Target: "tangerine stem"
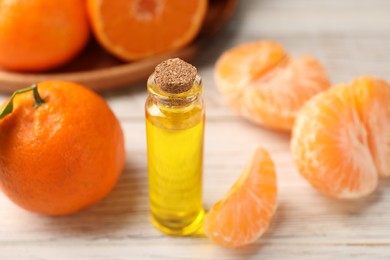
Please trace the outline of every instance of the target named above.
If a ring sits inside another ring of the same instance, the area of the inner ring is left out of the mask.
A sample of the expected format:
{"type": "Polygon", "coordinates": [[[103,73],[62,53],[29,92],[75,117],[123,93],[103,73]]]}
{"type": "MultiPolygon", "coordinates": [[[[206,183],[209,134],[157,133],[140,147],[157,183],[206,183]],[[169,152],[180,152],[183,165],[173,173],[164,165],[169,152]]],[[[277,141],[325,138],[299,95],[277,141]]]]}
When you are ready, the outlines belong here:
{"type": "Polygon", "coordinates": [[[34,101],[34,108],[38,108],[40,106],[45,103],[44,101],[39,94],[38,90],[38,86],[35,82],[31,87],[33,91],[34,101]]]}
{"type": "Polygon", "coordinates": [[[4,118],[6,116],[11,113],[12,113],[13,109],[13,100],[16,95],[27,92],[32,90],[33,91],[34,101],[34,108],[36,108],[43,104],[44,104],[44,100],[40,97],[38,90],[38,85],[34,83],[31,87],[26,88],[15,91],[12,95],[8,102],[1,111],[0,114],[0,119],[4,118]]]}

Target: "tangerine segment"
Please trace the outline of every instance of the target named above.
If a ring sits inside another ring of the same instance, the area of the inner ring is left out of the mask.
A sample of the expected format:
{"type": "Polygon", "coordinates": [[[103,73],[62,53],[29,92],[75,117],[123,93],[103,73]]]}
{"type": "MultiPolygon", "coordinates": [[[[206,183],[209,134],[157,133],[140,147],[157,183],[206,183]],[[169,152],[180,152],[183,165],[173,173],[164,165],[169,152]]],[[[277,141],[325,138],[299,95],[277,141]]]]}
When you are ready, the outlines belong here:
{"type": "Polygon", "coordinates": [[[259,238],[267,228],[270,223],[277,206],[277,189],[275,169],[274,164],[270,156],[266,150],[259,148],[245,167],[244,171],[240,177],[226,195],[212,207],[206,217],[205,224],[205,231],[208,237],[213,241],[223,246],[232,247],[242,246],[252,242],[259,238]]]}
{"type": "Polygon", "coordinates": [[[314,187],[328,196],[336,198],[347,199],[359,198],[368,194],[376,189],[378,181],[378,172],[384,175],[388,175],[390,162],[383,158],[390,158],[390,111],[388,107],[390,100],[390,86],[383,81],[365,77],[356,80],[348,85],[338,85],[323,93],[318,94],[306,104],[299,114],[294,126],[291,145],[292,154],[299,171],[314,187]]]}
{"type": "Polygon", "coordinates": [[[253,122],[274,129],[284,131],[290,131],[298,111],[307,100],[314,95],[328,88],[330,84],[325,70],[322,66],[315,58],[308,56],[304,56],[296,58],[289,57],[284,51],[282,46],[277,43],[270,41],[258,41],[241,45],[226,52],[221,56],[217,62],[215,72],[215,77],[217,86],[220,91],[227,99],[229,104],[241,115],[253,122]]]}
{"type": "Polygon", "coordinates": [[[125,60],[134,60],[139,59],[159,53],[180,48],[192,41],[199,32],[203,23],[207,11],[208,1],[206,0],[127,0],[88,0],[88,7],[91,19],[92,26],[96,37],[103,46],[114,55],[125,60]]]}
{"type": "Polygon", "coordinates": [[[367,129],[369,137],[369,147],[373,157],[379,175],[384,176],[390,176],[390,105],[389,107],[390,99],[390,84],[383,80],[370,78],[359,78],[353,84],[355,89],[359,107],[359,112],[362,116],[363,121],[367,129]]]}

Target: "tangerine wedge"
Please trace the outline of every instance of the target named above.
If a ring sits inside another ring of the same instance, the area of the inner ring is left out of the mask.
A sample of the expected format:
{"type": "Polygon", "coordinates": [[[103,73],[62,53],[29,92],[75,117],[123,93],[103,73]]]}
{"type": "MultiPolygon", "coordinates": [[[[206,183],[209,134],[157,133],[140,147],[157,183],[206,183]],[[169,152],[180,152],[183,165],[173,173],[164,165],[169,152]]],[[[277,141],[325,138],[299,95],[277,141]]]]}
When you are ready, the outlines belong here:
{"type": "Polygon", "coordinates": [[[167,51],[178,49],[190,43],[196,36],[200,30],[206,15],[208,4],[208,0],[129,0],[88,0],[88,9],[90,16],[92,27],[97,40],[111,53],[121,59],[129,61],[143,58],[167,51]]]}
{"type": "Polygon", "coordinates": [[[305,102],[314,95],[328,88],[330,84],[325,70],[319,62],[314,58],[310,56],[304,56],[295,58],[288,55],[280,44],[270,41],[257,41],[240,45],[232,49],[225,52],[219,59],[216,64],[215,75],[216,84],[221,93],[226,97],[230,106],[242,116],[255,123],[270,128],[287,132],[291,130],[296,114],[305,102]]]}
{"type": "Polygon", "coordinates": [[[270,156],[266,150],[259,148],[248,163],[240,177],[226,195],[212,207],[206,217],[205,224],[205,232],[210,239],[218,244],[228,247],[236,247],[248,244],[256,240],[262,235],[269,225],[277,206],[277,189],[275,169],[274,164],[270,156]]]}
{"type": "Polygon", "coordinates": [[[300,173],[308,180],[311,185],[329,197],[344,199],[360,198],[373,192],[378,185],[378,175],[390,176],[390,85],[383,80],[366,77],[362,77],[349,84],[342,84],[332,87],[328,91],[319,94],[309,101],[298,115],[293,131],[291,145],[292,155],[300,173]]]}

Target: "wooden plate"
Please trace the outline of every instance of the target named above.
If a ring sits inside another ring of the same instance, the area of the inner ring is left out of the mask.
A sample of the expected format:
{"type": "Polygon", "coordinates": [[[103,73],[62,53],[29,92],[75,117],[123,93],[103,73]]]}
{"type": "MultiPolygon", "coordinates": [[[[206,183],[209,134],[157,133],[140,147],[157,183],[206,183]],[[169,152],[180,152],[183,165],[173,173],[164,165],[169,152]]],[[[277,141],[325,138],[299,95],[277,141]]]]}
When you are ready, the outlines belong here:
{"type": "Polygon", "coordinates": [[[210,0],[209,10],[201,32],[195,41],[190,45],[182,49],[134,62],[128,63],[122,62],[104,51],[93,39],[89,44],[82,54],[73,61],[65,66],[49,72],[41,73],[21,73],[5,71],[0,70],[0,92],[12,92],[17,89],[25,87],[37,82],[55,79],[71,81],[80,83],[94,90],[105,90],[123,87],[147,78],[157,64],[166,59],[172,57],[179,57],[188,60],[196,54],[199,50],[222,26],[229,18],[235,9],[237,0],[210,0]]]}

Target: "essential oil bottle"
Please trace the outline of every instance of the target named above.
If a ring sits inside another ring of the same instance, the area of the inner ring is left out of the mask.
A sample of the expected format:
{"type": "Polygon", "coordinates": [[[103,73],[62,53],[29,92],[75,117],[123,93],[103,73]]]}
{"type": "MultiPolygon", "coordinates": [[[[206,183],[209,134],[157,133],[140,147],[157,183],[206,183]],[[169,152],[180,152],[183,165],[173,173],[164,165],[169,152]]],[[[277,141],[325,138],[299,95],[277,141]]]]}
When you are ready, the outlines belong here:
{"type": "Polygon", "coordinates": [[[202,203],[203,138],[204,134],[205,110],[202,95],[202,82],[195,67],[177,58],[164,61],[157,66],[154,73],[148,79],[147,87],[149,95],[146,101],[145,110],[146,124],[149,193],[152,222],[156,228],[165,233],[171,235],[183,236],[193,234],[201,228],[205,214],[202,203]]]}

